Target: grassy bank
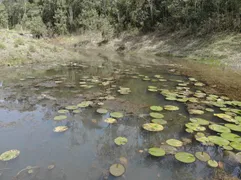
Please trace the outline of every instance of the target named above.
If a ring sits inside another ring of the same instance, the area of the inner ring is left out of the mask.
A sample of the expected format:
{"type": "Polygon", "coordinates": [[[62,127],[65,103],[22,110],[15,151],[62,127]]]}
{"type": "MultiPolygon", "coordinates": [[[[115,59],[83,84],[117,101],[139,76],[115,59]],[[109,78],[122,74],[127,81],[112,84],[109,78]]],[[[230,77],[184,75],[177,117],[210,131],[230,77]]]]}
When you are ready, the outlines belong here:
{"type": "Polygon", "coordinates": [[[202,63],[219,65],[221,64],[231,66],[237,68],[241,68],[241,53],[240,49],[241,45],[241,34],[227,33],[212,34],[205,36],[198,37],[200,36],[189,35],[185,32],[177,32],[173,33],[167,32],[158,32],[146,34],[132,34],[134,35],[123,34],[119,37],[108,41],[102,39],[101,33],[90,33],[82,35],[62,36],[50,39],[34,39],[26,33],[22,33],[14,31],[0,30],[0,51],[1,55],[0,60],[0,65],[16,65],[28,63],[47,62],[57,61],[58,62],[64,61],[65,62],[79,60],[88,61],[85,56],[84,51],[89,50],[96,49],[103,52],[103,51],[123,52],[127,54],[135,54],[148,53],[153,55],[175,57],[180,57],[198,61],[202,63]]]}
{"type": "Polygon", "coordinates": [[[25,32],[20,32],[4,30],[0,30],[0,65],[12,66],[31,63],[47,62],[51,62],[58,61],[58,62],[65,61],[69,61],[77,59],[82,56],[78,53],[74,52],[64,48],[59,45],[51,44],[47,40],[43,39],[35,39],[30,36],[32,35],[25,32]]]}

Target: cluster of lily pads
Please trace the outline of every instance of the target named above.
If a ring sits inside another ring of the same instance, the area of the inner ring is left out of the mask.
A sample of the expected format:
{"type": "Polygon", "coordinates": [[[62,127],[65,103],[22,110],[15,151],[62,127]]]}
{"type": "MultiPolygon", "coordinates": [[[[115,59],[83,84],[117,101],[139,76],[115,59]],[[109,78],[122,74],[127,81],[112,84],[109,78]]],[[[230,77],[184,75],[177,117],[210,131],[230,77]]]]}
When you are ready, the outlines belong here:
{"type": "MultiPolygon", "coordinates": [[[[167,101],[174,101],[186,104],[188,113],[192,116],[189,122],[185,124],[186,132],[193,134],[196,140],[204,145],[217,145],[228,151],[234,150],[241,151],[241,137],[237,133],[241,132],[241,101],[232,101],[227,97],[210,94],[210,96],[203,91],[197,89],[206,85],[202,82],[198,82],[195,78],[189,78],[189,81],[175,80],[169,80],[178,82],[175,90],[164,89],[160,89],[155,86],[148,86],[148,91],[161,93],[167,101]],[[206,112],[215,117],[224,121],[219,123],[194,116],[206,114],[206,112]],[[208,129],[217,133],[216,135],[208,135],[209,133],[208,129]],[[196,86],[195,91],[192,91],[191,88],[196,86]]],[[[152,118],[151,123],[147,123],[142,126],[145,130],[156,132],[161,131],[164,129],[163,125],[167,124],[167,121],[163,119],[165,115],[158,113],[164,110],[180,110],[177,106],[168,105],[163,107],[159,106],[151,106],[150,108],[153,112],[149,113],[152,118]]],[[[178,152],[174,154],[176,159],[184,163],[191,163],[198,159],[202,161],[207,161],[209,166],[217,168],[218,164],[215,160],[211,160],[209,155],[204,152],[196,152],[195,155],[187,152],[178,152]]],[[[150,155],[158,157],[164,156],[166,153],[166,149],[158,147],[153,147],[148,150],[150,155]]],[[[175,147],[181,147],[184,142],[174,139],[170,139],[165,142],[170,146],[175,147]]],[[[154,75],[155,79],[144,76],[143,80],[155,82],[159,81],[164,82],[163,78],[159,75],[154,75]]]]}

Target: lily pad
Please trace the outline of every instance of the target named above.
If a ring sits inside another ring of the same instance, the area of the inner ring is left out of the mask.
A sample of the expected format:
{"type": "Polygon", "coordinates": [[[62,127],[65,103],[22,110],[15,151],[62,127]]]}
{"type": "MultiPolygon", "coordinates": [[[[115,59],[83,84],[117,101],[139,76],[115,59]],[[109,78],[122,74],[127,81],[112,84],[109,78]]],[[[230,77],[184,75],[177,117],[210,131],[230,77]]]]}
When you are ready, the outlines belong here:
{"type": "Polygon", "coordinates": [[[84,101],[79,104],[77,106],[81,108],[89,107],[92,103],[93,105],[93,102],[91,101],[84,101]]]}
{"type": "Polygon", "coordinates": [[[120,145],[124,145],[128,142],[127,138],[123,137],[118,137],[114,140],[115,144],[120,145]]]}
{"type": "Polygon", "coordinates": [[[164,118],[164,115],[159,113],[155,113],[154,112],[150,113],[150,115],[151,117],[156,119],[160,119],[164,118]]]}
{"type": "Polygon", "coordinates": [[[143,124],[142,126],[145,130],[155,132],[162,131],[164,129],[162,125],[153,123],[145,123],[147,124],[143,124]]]}
{"type": "Polygon", "coordinates": [[[110,115],[111,117],[119,119],[119,118],[123,118],[124,114],[123,116],[123,113],[119,112],[114,112],[110,113],[110,115]]]}
{"type": "Polygon", "coordinates": [[[112,124],[117,122],[117,120],[113,118],[108,118],[104,120],[106,123],[112,124]]]}
{"type": "Polygon", "coordinates": [[[226,133],[224,132],[228,133],[231,132],[230,129],[224,126],[223,126],[216,124],[211,124],[213,125],[209,125],[209,128],[214,131],[222,133],[226,133]]]}
{"type": "Polygon", "coordinates": [[[18,150],[11,150],[7,151],[1,154],[0,157],[0,161],[8,161],[16,158],[20,155],[20,151],[18,150]]]}
{"type": "Polygon", "coordinates": [[[63,115],[58,115],[60,116],[55,116],[54,119],[56,121],[61,121],[67,119],[67,116],[63,115]]]}
{"type": "Polygon", "coordinates": [[[163,107],[159,106],[152,106],[149,108],[153,111],[157,111],[158,112],[163,110],[163,107]]]}
{"type": "Polygon", "coordinates": [[[196,158],[200,160],[200,161],[207,162],[209,159],[210,161],[210,158],[209,154],[208,154],[204,152],[196,152],[195,154],[196,158]]]}
{"type": "Polygon", "coordinates": [[[157,87],[155,86],[148,86],[148,89],[157,89],[157,87]]]}
{"type": "Polygon", "coordinates": [[[218,165],[217,161],[213,160],[209,160],[208,163],[208,164],[210,167],[214,167],[214,168],[218,167],[218,165]]]}
{"type": "Polygon", "coordinates": [[[200,124],[192,123],[188,123],[184,125],[189,129],[193,130],[194,131],[204,131],[207,129],[205,127],[198,125],[200,124]]]}
{"type": "Polygon", "coordinates": [[[149,92],[157,92],[159,90],[155,89],[148,89],[149,92]]]}
{"type": "Polygon", "coordinates": [[[241,126],[240,125],[230,124],[225,124],[225,128],[226,127],[232,130],[237,132],[241,132],[241,126]]]}
{"type": "Polygon", "coordinates": [[[194,85],[198,87],[206,86],[205,85],[205,84],[201,82],[196,82],[194,85]]]}
{"type": "Polygon", "coordinates": [[[236,150],[241,151],[241,143],[239,142],[232,142],[231,141],[230,146],[236,150]]]}
{"type": "Polygon", "coordinates": [[[201,118],[190,118],[190,121],[197,124],[202,125],[209,125],[209,121],[206,120],[201,118]]]}
{"type": "Polygon", "coordinates": [[[191,163],[195,162],[196,159],[195,156],[189,153],[185,152],[179,152],[175,154],[175,158],[179,161],[185,163],[191,163]]]}
{"type": "Polygon", "coordinates": [[[100,114],[104,114],[108,113],[108,110],[102,108],[99,108],[98,110],[97,108],[97,112],[100,114]]]}
{"type": "Polygon", "coordinates": [[[110,172],[113,176],[118,177],[124,174],[125,172],[125,167],[121,164],[113,164],[109,169],[110,172]]]}
{"type": "Polygon", "coordinates": [[[171,111],[175,111],[179,110],[179,107],[171,105],[167,105],[163,107],[165,108],[163,109],[171,111]]]}
{"type": "Polygon", "coordinates": [[[68,107],[64,107],[68,110],[75,110],[79,108],[76,106],[66,106],[68,107]]]}
{"type": "Polygon", "coordinates": [[[175,139],[169,139],[165,142],[169,145],[175,147],[181,147],[183,144],[183,142],[175,139]]]}
{"type": "Polygon", "coordinates": [[[221,136],[223,138],[230,141],[241,142],[241,137],[239,135],[231,133],[222,133],[221,136]]]}
{"type": "Polygon", "coordinates": [[[224,149],[230,151],[232,151],[234,149],[230,146],[223,146],[224,149]]]}
{"type": "Polygon", "coordinates": [[[59,127],[55,127],[53,131],[56,132],[64,132],[68,130],[68,127],[66,126],[57,126],[59,127]]]}
{"type": "Polygon", "coordinates": [[[217,145],[221,146],[225,146],[229,145],[229,141],[221,137],[217,136],[208,136],[209,141],[217,145]]]}
{"type": "Polygon", "coordinates": [[[166,121],[162,119],[152,119],[151,122],[154,123],[163,125],[167,124],[167,121],[166,121]]]}
{"type": "Polygon", "coordinates": [[[204,109],[208,112],[214,112],[214,110],[210,108],[209,108],[204,109]]]}
{"type": "Polygon", "coordinates": [[[120,87],[121,88],[117,91],[122,95],[126,95],[130,93],[131,92],[130,88],[120,87]]]}
{"type": "Polygon", "coordinates": [[[81,111],[77,109],[78,110],[73,110],[73,113],[77,114],[81,112],[81,111]]]}
{"type": "Polygon", "coordinates": [[[164,156],[166,154],[164,150],[162,148],[158,148],[154,147],[155,148],[151,148],[148,150],[149,154],[153,155],[151,156],[159,157],[164,156]]]}
{"type": "Polygon", "coordinates": [[[236,122],[235,118],[234,120],[230,115],[219,113],[221,114],[214,114],[214,116],[218,117],[228,122],[236,122]]]}
{"type": "Polygon", "coordinates": [[[57,113],[61,114],[65,114],[69,112],[68,110],[62,109],[57,111],[59,112],[57,113]]]}
{"type": "Polygon", "coordinates": [[[190,109],[188,110],[189,114],[200,115],[204,114],[204,111],[202,110],[194,109],[190,109]]]}

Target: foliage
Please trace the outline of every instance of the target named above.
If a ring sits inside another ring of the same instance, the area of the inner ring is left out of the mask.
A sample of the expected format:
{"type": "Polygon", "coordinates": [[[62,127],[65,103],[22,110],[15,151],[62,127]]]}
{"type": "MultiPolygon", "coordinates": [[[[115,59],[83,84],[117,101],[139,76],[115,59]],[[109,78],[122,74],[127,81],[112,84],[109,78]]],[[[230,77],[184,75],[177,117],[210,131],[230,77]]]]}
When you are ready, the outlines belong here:
{"type": "Polygon", "coordinates": [[[159,30],[164,27],[174,30],[187,29],[191,32],[205,33],[228,30],[235,31],[240,31],[241,9],[241,0],[4,0],[0,5],[0,27],[8,27],[13,28],[17,25],[21,25],[21,29],[26,29],[39,36],[45,35],[48,29],[48,34],[64,34],[76,32],[94,31],[98,31],[102,32],[103,37],[108,38],[123,31],[135,29],[143,31],[159,30]]]}

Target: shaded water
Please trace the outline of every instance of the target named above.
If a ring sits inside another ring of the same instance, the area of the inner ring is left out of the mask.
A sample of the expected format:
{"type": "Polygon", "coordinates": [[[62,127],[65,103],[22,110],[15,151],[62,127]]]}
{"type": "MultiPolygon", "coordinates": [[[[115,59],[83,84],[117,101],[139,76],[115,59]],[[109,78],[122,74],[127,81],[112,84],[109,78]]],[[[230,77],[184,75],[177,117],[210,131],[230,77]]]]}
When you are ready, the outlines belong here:
{"type": "MultiPolygon", "coordinates": [[[[177,151],[185,151],[193,153],[200,151],[208,152],[213,159],[224,161],[222,150],[214,146],[203,146],[192,138],[193,136],[185,132],[184,124],[193,116],[188,114],[186,104],[173,101],[168,101],[158,92],[148,92],[147,87],[153,85],[161,89],[175,90],[179,80],[188,82],[188,78],[170,71],[171,66],[148,66],[139,64],[115,63],[109,62],[100,66],[58,66],[54,68],[47,68],[40,71],[36,70],[27,75],[23,73],[17,74],[15,78],[8,80],[3,79],[3,83],[1,88],[0,131],[1,142],[0,149],[1,153],[11,149],[17,149],[21,151],[20,157],[8,162],[0,162],[0,169],[6,168],[0,178],[6,180],[15,179],[82,180],[120,179],[143,180],[149,179],[182,180],[210,179],[214,172],[213,168],[208,167],[206,163],[199,161],[188,165],[178,162],[172,154],[161,158],[155,158],[148,155],[147,149],[154,146],[158,147],[168,139],[173,138],[177,139],[190,138],[194,142],[181,147],[177,151]],[[174,105],[179,107],[179,111],[163,111],[164,119],[168,122],[164,127],[163,131],[156,133],[148,132],[142,129],[142,125],[152,119],[148,116],[150,105],[174,105]],[[80,108],[81,112],[77,114],[67,113],[68,119],[57,123],[54,119],[58,110],[70,105],[76,105],[85,100],[90,100],[94,102],[94,107],[80,108]],[[95,113],[99,102],[104,102],[103,107],[111,112],[120,111],[124,113],[124,118],[120,119],[117,124],[109,125],[103,120],[109,117],[109,113],[102,115],[95,113]],[[128,161],[124,176],[117,178],[110,176],[108,170],[111,164],[120,162],[119,157],[125,157],[128,161]],[[149,76],[152,80],[155,74],[162,75],[166,82],[159,82],[143,81],[141,75],[149,76]],[[123,146],[114,145],[114,139],[119,136],[125,136],[129,142],[123,146]],[[61,133],[52,132],[55,126],[65,125],[69,127],[68,131],[61,133]],[[119,86],[131,88],[131,93],[127,95],[120,95],[117,91],[119,86]],[[36,166],[33,175],[23,171],[17,175],[19,171],[28,166],[36,166]],[[81,88],[79,82],[84,81],[93,86],[89,89],[81,88]],[[48,170],[47,167],[52,164],[56,165],[53,170],[48,170]],[[115,100],[108,100],[107,95],[115,96],[115,100]],[[112,82],[106,86],[99,85],[108,81],[112,82]]],[[[215,120],[213,113],[205,112],[205,114],[198,117],[215,120]]],[[[227,163],[225,168],[230,174],[237,165],[227,163]]],[[[191,86],[193,91],[200,88],[191,86]]]]}

